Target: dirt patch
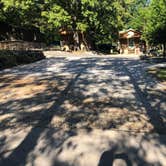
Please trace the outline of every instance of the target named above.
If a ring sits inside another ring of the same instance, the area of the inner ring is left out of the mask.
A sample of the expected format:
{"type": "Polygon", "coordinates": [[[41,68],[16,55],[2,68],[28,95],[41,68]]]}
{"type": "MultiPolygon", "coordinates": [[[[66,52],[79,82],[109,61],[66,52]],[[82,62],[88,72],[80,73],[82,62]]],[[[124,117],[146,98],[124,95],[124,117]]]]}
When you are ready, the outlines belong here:
{"type": "Polygon", "coordinates": [[[16,100],[21,99],[30,98],[42,92],[47,90],[51,83],[51,86],[56,86],[55,80],[54,82],[52,82],[45,80],[38,80],[34,77],[26,77],[26,76],[19,79],[16,76],[16,78],[13,76],[5,76],[0,79],[4,81],[3,84],[1,81],[1,85],[4,86],[1,90],[0,93],[0,102],[6,102],[9,100],[16,100]]]}

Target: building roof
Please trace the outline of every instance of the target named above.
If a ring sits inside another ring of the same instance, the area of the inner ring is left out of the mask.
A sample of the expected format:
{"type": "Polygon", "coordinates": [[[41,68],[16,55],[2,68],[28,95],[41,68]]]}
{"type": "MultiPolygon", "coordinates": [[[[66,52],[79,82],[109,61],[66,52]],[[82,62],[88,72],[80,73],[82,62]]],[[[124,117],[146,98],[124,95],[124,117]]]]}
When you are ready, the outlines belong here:
{"type": "Polygon", "coordinates": [[[119,32],[119,38],[140,38],[141,36],[141,32],[138,31],[133,29],[127,29],[129,30],[124,30],[119,32]]]}

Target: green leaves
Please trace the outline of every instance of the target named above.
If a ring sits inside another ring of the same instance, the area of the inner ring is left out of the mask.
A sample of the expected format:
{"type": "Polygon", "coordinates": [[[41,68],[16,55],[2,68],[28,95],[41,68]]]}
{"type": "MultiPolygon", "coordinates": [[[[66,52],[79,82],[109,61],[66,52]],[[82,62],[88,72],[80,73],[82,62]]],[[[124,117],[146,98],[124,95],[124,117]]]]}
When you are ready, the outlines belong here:
{"type": "Polygon", "coordinates": [[[146,16],[147,20],[147,26],[145,28],[144,35],[149,42],[153,44],[164,43],[166,43],[166,2],[163,0],[152,0],[148,8],[149,11],[146,16]]]}
{"type": "MultiPolygon", "coordinates": [[[[125,13],[124,19],[122,17],[122,19],[124,23],[124,28],[133,28],[141,31],[142,33],[143,31],[143,39],[147,41],[149,42],[147,43],[155,44],[162,43],[166,42],[166,1],[164,0],[138,0],[140,1],[134,0],[125,0],[125,12],[123,10],[119,10],[123,13],[125,13]]],[[[122,4],[121,7],[123,6],[122,4]]]]}
{"type": "Polygon", "coordinates": [[[70,20],[71,22],[71,16],[68,15],[68,14],[61,6],[57,5],[53,5],[49,10],[48,12],[48,10],[44,11],[41,12],[41,16],[45,18],[49,24],[53,24],[54,26],[54,28],[60,28],[63,24],[67,24],[69,21],[70,20]]]}
{"type": "Polygon", "coordinates": [[[41,31],[48,34],[52,33],[54,34],[58,32],[58,29],[62,27],[68,29],[75,31],[75,30],[79,30],[87,34],[92,41],[97,42],[106,42],[110,43],[117,40],[118,34],[118,30],[124,26],[122,25],[126,25],[125,21],[130,17],[131,13],[126,11],[128,10],[132,11],[132,7],[130,5],[135,3],[135,0],[89,0],[43,0],[1,0],[4,5],[3,10],[3,18],[5,18],[8,23],[18,26],[34,27],[40,28],[41,31]]]}

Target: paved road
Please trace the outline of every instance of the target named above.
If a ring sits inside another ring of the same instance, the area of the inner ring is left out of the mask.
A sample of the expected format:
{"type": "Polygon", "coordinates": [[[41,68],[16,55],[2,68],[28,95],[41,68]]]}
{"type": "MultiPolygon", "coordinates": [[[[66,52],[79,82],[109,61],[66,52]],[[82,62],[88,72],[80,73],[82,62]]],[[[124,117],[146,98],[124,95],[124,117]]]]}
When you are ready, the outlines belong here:
{"type": "Polygon", "coordinates": [[[152,77],[146,74],[146,68],[150,65],[132,57],[96,56],[80,57],[75,56],[65,57],[61,56],[47,59],[28,65],[17,67],[0,72],[0,165],[11,166],[20,166],[24,165],[31,166],[66,166],[70,165],[75,166],[106,166],[111,164],[120,165],[127,163],[127,165],[164,165],[166,162],[166,134],[165,130],[166,114],[166,94],[162,85],[152,77]]]}

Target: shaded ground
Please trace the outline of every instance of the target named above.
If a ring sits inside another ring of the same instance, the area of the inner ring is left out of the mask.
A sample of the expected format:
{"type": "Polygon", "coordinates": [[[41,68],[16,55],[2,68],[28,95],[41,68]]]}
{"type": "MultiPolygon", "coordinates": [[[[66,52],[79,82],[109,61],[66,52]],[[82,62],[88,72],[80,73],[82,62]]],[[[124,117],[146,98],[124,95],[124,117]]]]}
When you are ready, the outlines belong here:
{"type": "Polygon", "coordinates": [[[165,153],[165,143],[166,99],[166,93],[163,86],[150,76],[146,74],[146,69],[149,65],[142,62],[135,58],[115,57],[106,56],[102,57],[92,57],[59,57],[46,59],[32,64],[14,68],[0,72],[0,154],[1,160],[0,165],[47,165],[51,166],[66,165],[75,165],[79,166],[92,165],[106,166],[108,162],[119,158],[125,161],[129,164],[143,165],[161,165],[166,162],[165,153]]]}
{"type": "Polygon", "coordinates": [[[153,75],[163,82],[166,82],[166,67],[162,67],[164,68],[150,68],[148,71],[148,73],[153,75]]]}

